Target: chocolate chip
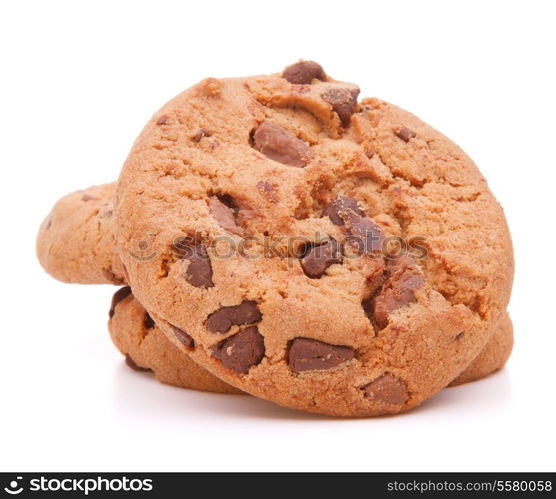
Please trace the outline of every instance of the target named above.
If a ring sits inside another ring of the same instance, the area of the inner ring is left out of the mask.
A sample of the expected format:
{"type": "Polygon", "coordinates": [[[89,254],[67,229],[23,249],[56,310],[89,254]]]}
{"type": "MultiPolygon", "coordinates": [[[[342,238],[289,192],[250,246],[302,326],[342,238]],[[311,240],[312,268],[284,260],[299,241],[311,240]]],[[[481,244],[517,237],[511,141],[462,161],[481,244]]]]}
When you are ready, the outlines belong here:
{"type": "Polygon", "coordinates": [[[351,117],[356,110],[357,100],[360,90],[358,89],[333,88],[323,93],[322,97],[325,101],[332,105],[332,109],[337,113],[343,126],[346,127],[350,125],[351,117]]]}
{"type": "Polygon", "coordinates": [[[125,286],[116,291],[113,296],[109,313],[110,320],[114,315],[116,306],[127,297],[132,294],[132,290],[129,286],[125,286]]]}
{"type": "Polygon", "coordinates": [[[181,329],[175,326],[171,325],[170,325],[175,336],[181,344],[188,348],[194,348],[195,344],[194,340],[191,336],[181,329]]]}
{"type": "Polygon", "coordinates": [[[336,263],[341,263],[341,250],[340,246],[336,240],[331,239],[323,243],[310,246],[304,255],[301,260],[301,266],[305,274],[311,278],[320,278],[329,266],[336,263]]]}
{"type": "Polygon", "coordinates": [[[382,329],[387,326],[389,314],[416,300],[415,292],[425,284],[425,278],[418,266],[411,257],[406,256],[392,264],[388,270],[389,275],[378,295],[374,299],[372,305],[372,315],[378,327],[382,329]]]}
{"type": "Polygon", "coordinates": [[[399,138],[405,142],[407,142],[412,138],[416,137],[416,133],[410,129],[406,127],[399,127],[394,129],[393,128],[393,133],[399,138]]]}
{"type": "Polygon", "coordinates": [[[168,120],[168,116],[164,115],[163,115],[157,120],[156,124],[160,126],[160,125],[164,125],[167,124],[168,120]]]}
{"type": "Polygon", "coordinates": [[[334,225],[344,225],[345,221],[355,216],[366,217],[365,212],[360,209],[356,200],[352,198],[344,196],[339,196],[326,206],[323,212],[323,216],[328,216],[334,225]]]}
{"type": "Polygon", "coordinates": [[[258,308],[257,302],[253,301],[244,301],[240,304],[235,306],[222,307],[208,316],[205,324],[208,331],[214,333],[226,333],[234,325],[244,325],[257,322],[262,319],[262,315],[258,308]]]}
{"type": "Polygon", "coordinates": [[[395,405],[404,404],[410,398],[407,390],[403,383],[397,378],[391,374],[387,373],[374,380],[362,388],[365,394],[365,397],[371,400],[395,405]]]}
{"type": "Polygon", "coordinates": [[[81,199],[83,202],[87,202],[89,201],[99,199],[86,193],[82,195],[81,199]]]}
{"type": "Polygon", "coordinates": [[[364,311],[366,315],[374,326],[378,328],[374,320],[373,315],[374,298],[385,282],[386,278],[383,265],[383,261],[380,261],[379,265],[380,265],[379,269],[382,268],[382,271],[378,271],[367,277],[366,283],[366,287],[369,297],[362,300],[361,304],[364,311]]]}
{"type": "Polygon", "coordinates": [[[152,372],[152,370],[151,369],[142,367],[135,363],[135,362],[129,354],[126,354],[125,358],[125,362],[127,366],[134,370],[139,371],[148,372],[152,372]]]}
{"type": "Polygon", "coordinates": [[[371,218],[355,216],[346,221],[346,225],[349,236],[348,241],[355,249],[358,254],[364,254],[368,255],[380,252],[382,249],[385,237],[382,230],[371,218]]]}
{"type": "Polygon", "coordinates": [[[144,321],[144,325],[146,329],[150,329],[154,328],[156,324],[155,323],[151,316],[146,312],[145,311],[144,321]]]}
{"type": "Polygon", "coordinates": [[[189,261],[189,265],[185,274],[185,280],[190,284],[198,288],[211,288],[215,285],[212,281],[212,265],[207,251],[207,247],[203,244],[196,244],[186,249],[186,254],[182,257],[189,261]]]}
{"type": "Polygon", "coordinates": [[[263,358],[265,352],[264,339],[255,325],[244,329],[224,340],[213,348],[213,355],[222,362],[223,366],[228,369],[239,374],[246,374],[252,366],[259,364],[263,358]]]}
{"type": "Polygon", "coordinates": [[[243,229],[236,224],[235,215],[234,210],[222,203],[218,197],[209,197],[208,204],[211,214],[219,224],[221,226],[226,230],[234,234],[242,236],[244,233],[243,229]]]}
{"type": "Polygon", "coordinates": [[[303,167],[309,162],[311,155],[311,151],[308,145],[304,142],[291,134],[281,127],[271,122],[266,121],[261,123],[252,135],[254,147],[272,160],[288,165],[298,167],[303,167]]]}
{"type": "Polygon", "coordinates": [[[323,216],[328,216],[333,224],[338,225],[345,225],[349,236],[349,241],[359,254],[369,254],[381,251],[384,240],[384,234],[381,228],[371,219],[366,216],[364,211],[360,209],[356,200],[345,196],[339,196],[330,203],[323,211],[323,216]]]}
{"type": "Polygon", "coordinates": [[[239,206],[238,205],[234,199],[230,194],[217,194],[216,196],[219,200],[222,203],[226,206],[231,209],[235,212],[235,211],[239,210],[239,206]]]}
{"type": "Polygon", "coordinates": [[[274,203],[278,202],[278,192],[276,187],[271,183],[267,181],[262,180],[256,183],[256,187],[269,202],[274,203]]]}
{"type": "Polygon", "coordinates": [[[116,285],[120,285],[124,283],[124,280],[120,277],[115,274],[113,270],[108,268],[103,268],[105,269],[102,269],[103,276],[110,282],[116,285]]]}
{"type": "Polygon", "coordinates": [[[301,61],[289,66],[283,71],[282,77],[292,84],[310,84],[314,79],[325,80],[325,74],[323,68],[317,63],[313,61],[301,61]]]}
{"type": "Polygon", "coordinates": [[[320,370],[329,369],[354,358],[355,352],[351,347],[334,345],[316,340],[304,338],[296,338],[291,342],[288,353],[288,364],[291,370],[295,372],[299,372],[311,370],[320,370]]]}
{"type": "Polygon", "coordinates": [[[209,132],[202,128],[199,128],[196,132],[192,137],[191,140],[194,142],[200,142],[200,141],[202,138],[210,136],[209,132]]]}

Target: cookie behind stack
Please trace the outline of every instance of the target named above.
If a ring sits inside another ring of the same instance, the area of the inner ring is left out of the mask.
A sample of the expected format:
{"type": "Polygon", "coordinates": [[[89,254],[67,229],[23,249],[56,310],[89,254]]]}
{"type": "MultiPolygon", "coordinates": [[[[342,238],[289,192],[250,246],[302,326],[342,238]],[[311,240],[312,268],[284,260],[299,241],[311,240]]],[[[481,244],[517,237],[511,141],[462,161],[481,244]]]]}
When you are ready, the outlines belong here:
{"type": "Polygon", "coordinates": [[[446,386],[479,379],[503,366],[511,351],[514,336],[506,310],[513,273],[511,242],[502,211],[472,161],[452,142],[410,114],[375,98],[357,102],[359,87],[329,78],[318,64],[303,60],[277,75],[203,81],[166,104],[146,126],[133,147],[118,182],[70,194],[58,202],[41,227],[37,244],[39,259],[48,273],[65,282],[131,284],[117,293],[111,310],[110,331],[114,341],[132,367],[152,370],[160,381],[184,387],[231,393],[247,392],[293,408],[339,416],[365,416],[396,413],[410,409],[446,386]]]}

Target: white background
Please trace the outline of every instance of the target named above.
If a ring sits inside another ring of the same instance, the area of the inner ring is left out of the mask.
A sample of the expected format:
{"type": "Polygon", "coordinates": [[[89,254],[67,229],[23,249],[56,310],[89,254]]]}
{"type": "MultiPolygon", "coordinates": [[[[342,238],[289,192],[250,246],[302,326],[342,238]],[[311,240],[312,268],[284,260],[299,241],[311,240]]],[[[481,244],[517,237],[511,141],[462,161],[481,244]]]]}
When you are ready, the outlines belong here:
{"type": "Polygon", "coordinates": [[[554,2],[444,2],[262,1],[252,2],[88,2],[3,2],[0,8],[0,117],[2,313],[0,340],[0,469],[6,471],[47,470],[183,470],[392,470],[555,470],[555,287],[556,103],[554,2]],[[506,211],[515,244],[517,270],[510,310],[516,330],[516,349],[506,369],[482,382],[446,390],[413,412],[396,417],[362,420],[336,420],[293,412],[253,398],[200,393],[159,385],[148,376],[127,369],[110,341],[105,325],[112,288],[105,286],[70,286],[54,281],[42,271],[34,256],[34,240],[39,224],[57,198],[72,190],[115,179],[133,141],[147,119],[170,97],[206,76],[237,76],[278,71],[299,58],[317,59],[331,76],[360,84],[363,96],[378,96],[410,110],[458,142],[477,162],[506,211]]]}

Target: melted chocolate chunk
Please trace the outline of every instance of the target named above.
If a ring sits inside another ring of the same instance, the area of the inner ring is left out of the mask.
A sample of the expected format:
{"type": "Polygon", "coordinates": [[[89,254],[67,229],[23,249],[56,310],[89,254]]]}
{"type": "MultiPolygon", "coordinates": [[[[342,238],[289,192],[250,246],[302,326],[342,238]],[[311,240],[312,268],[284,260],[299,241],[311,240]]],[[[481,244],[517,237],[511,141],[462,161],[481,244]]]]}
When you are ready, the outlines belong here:
{"type": "Polygon", "coordinates": [[[387,327],[389,315],[393,312],[412,302],[416,301],[415,292],[423,286],[425,282],[425,278],[418,266],[411,257],[406,256],[392,264],[388,270],[389,276],[378,294],[372,302],[372,317],[380,329],[387,327]]]}
{"type": "Polygon", "coordinates": [[[313,61],[300,61],[292,65],[291,65],[284,70],[282,77],[292,84],[310,84],[315,79],[324,81],[326,77],[323,68],[317,63],[313,61]]]}
{"type": "Polygon", "coordinates": [[[243,329],[234,335],[224,340],[213,348],[213,355],[222,362],[224,367],[238,374],[246,374],[254,366],[260,363],[265,354],[264,339],[256,326],[252,326],[243,329]]]}
{"type": "Polygon", "coordinates": [[[220,202],[235,212],[235,211],[239,210],[239,207],[232,195],[228,194],[217,194],[216,196],[220,202]]]}
{"type": "Polygon", "coordinates": [[[136,371],[148,372],[152,372],[152,370],[151,369],[142,367],[135,363],[135,362],[129,354],[126,354],[125,358],[125,362],[127,366],[136,371]]]}
{"type": "Polygon", "coordinates": [[[256,187],[266,200],[272,203],[276,203],[278,200],[278,191],[277,187],[273,184],[267,181],[262,180],[257,182],[256,187]]]}
{"type": "Polygon", "coordinates": [[[309,161],[311,157],[311,151],[308,145],[304,142],[291,134],[281,127],[268,121],[263,121],[255,130],[252,136],[254,147],[270,159],[290,166],[301,167],[305,166],[309,161]]]}
{"type": "Polygon", "coordinates": [[[337,366],[354,358],[355,354],[354,350],[350,347],[346,346],[333,345],[316,340],[304,338],[297,338],[291,341],[288,353],[288,364],[291,370],[295,372],[299,372],[313,370],[326,370],[337,366]]]}
{"type": "Polygon", "coordinates": [[[365,212],[360,209],[356,200],[352,198],[344,196],[339,196],[326,206],[323,212],[323,216],[328,216],[334,225],[344,225],[345,221],[355,217],[355,216],[366,217],[365,212]]]}
{"type": "Polygon", "coordinates": [[[208,205],[212,216],[219,224],[223,228],[229,232],[241,236],[244,234],[244,230],[236,224],[235,214],[234,210],[225,204],[217,197],[211,197],[208,201],[208,205]]]}
{"type": "Polygon", "coordinates": [[[186,271],[185,276],[187,282],[196,287],[203,288],[207,288],[215,286],[212,280],[213,273],[211,261],[206,246],[200,243],[187,246],[188,245],[179,248],[185,250],[183,258],[189,260],[189,265],[186,271]]]}
{"type": "Polygon", "coordinates": [[[394,405],[404,404],[410,398],[407,390],[403,383],[397,378],[391,374],[387,373],[366,385],[362,388],[365,394],[365,397],[371,400],[394,405]]]}
{"type": "Polygon", "coordinates": [[[382,249],[385,237],[382,230],[371,218],[365,217],[358,217],[356,216],[347,221],[347,229],[349,236],[349,241],[358,253],[368,255],[380,252],[382,249]]]}
{"type": "Polygon", "coordinates": [[[114,315],[116,306],[127,297],[132,294],[132,290],[129,286],[125,286],[116,291],[113,296],[109,313],[110,320],[114,315]]]}
{"type": "Polygon", "coordinates": [[[399,138],[405,142],[407,142],[412,138],[416,137],[416,133],[410,129],[406,127],[398,127],[393,130],[393,133],[399,138]]]}
{"type": "Polygon", "coordinates": [[[146,329],[150,329],[154,328],[156,324],[155,323],[151,316],[146,312],[145,311],[144,324],[144,325],[146,329]]]}
{"type": "Polygon", "coordinates": [[[212,333],[226,333],[233,325],[243,325],[255,323],[262,319],[262,315],[258,308],[257,302],[253,301],[244,301],[240,304],[235,306],[222,307],[208,316],[205,324],[208,331],[212,333]]]}
{"type": "Polygon", "coordinates": [[[321,244],[310,246],[305,253],[301,260],[301,266],[305,274],[311,278],[320,278],[329,266],[336,263],[341,263],[342,259],[340,246],[336,240],[331,239],[321,244]]]}
{"type": "Polygon", "coordinates": [[[194,348],[195,344],[194,340],[191,336],[181,329],[175,326],[171,325],[170,325],[175,336],[181,344],[190,349],[194,348]]]}
{"type": "Polygon", "coordinates": [[[348,241],[355,249],[360,254],[371,254],[381,251],[385,237],[382,230],[371,218],[367,217],[364,211],[360,209],[356,200],[352,198],[344,196],[339,196],[330,203],[323,211],[323,216],[328,216],[333,224],[341,226],[345,226],[348,234],[348,241]]]}
{"type": "Polygon", "coordinates": [[[355,112],[357,104],[357,100],[360,90],[358,89],[352,89],[334,88],[325,92],[322,96],[323,99],[331,105],[333,110],[338,114],[343,127],[348,127],[351,122],[351,117],[355,112]]]}

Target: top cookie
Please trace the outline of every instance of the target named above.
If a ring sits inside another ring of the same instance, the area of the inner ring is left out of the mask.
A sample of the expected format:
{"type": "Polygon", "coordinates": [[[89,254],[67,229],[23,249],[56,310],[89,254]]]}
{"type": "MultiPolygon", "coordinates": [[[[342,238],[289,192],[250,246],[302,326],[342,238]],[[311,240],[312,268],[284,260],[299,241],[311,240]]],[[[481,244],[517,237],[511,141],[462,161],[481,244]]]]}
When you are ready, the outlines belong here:
{"type": "Polygon", "coordinates": [[[248,392],[286,406],[333,415],[359,416],[395,413],[413,407],[448,384],[471,362],[488,340],[495,321],[508,302],[513,272],[511,243],[504,216],[480,172],[460,148],[414,116],[377,98],[357,102],[357,86],[333,80],[316,66],[301,62],[281,74],[232,79],[207,79],[171,100],[151,119],[135,143],[122,172],[115,199],[117,243],[135,293],[170,339],[175,328],[186,330],[195,341],[191,357],[224,380],[248,392]],[[137,247],[148,238],[148,258],[137,258],[137,247]],[[396,258],[393,250],[401,248],[404,256],[396,258]]]}

